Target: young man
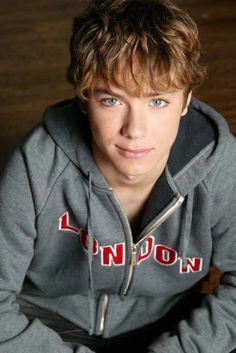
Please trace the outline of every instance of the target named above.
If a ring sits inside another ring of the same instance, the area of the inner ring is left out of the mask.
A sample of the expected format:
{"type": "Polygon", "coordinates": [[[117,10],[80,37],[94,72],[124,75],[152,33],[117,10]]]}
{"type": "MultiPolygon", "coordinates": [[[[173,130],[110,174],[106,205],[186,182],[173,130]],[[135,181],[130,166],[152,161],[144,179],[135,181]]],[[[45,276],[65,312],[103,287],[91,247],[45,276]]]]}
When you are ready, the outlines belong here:
{"type": "Polygon", "coordinates": [[[235,217],[236,197],[236,154],[235,139],[229,131],[226,121],[211,108],[191,97],[192,89],[204,79],[205,71],[199,62],[200,50],[196,25],[188,15],[167,0],[105,0],[94,1],[82,15],[75,19],[71,45],[71,64],[68,71],[68,79],[75,87],[75,98],[61,102],[47,109],[42,120],[16,147],[1,176],[0,191],[0,353],[52,353],[119,352],[129,349],[135,352],[178,353],[230,353],[236,346],[236,221],[235,217]],[[78,342],[63,342],[58,334],[41,323],[38,319],[30,320],[20,312],[15,299],[19,293],[27,301],[57,313],[84,330],[85,341],[78,338],[78,342]],[[213,263],[224,273],[219,286],[212,295],[200,295],[201,283],[213,263]]]}

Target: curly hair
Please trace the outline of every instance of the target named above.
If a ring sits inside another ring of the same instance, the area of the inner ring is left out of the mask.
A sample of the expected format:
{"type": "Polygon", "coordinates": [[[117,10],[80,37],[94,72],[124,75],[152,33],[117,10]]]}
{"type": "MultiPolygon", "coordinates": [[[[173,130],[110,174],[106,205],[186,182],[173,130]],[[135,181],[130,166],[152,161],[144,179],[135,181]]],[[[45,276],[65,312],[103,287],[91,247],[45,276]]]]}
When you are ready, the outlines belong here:
{"type": "Polygon", "coordinates": [[[162,91],[177,89],[185,89],[190,90],[204,81],[206,73],[206,67],[200,62],[201,52],[201,46],[199,41],[197,25],[187,13],[168,0],[93,0],[85,11],[79,16],[74,18],[72,35],[70,41],[71,62],[67,71],[67,79],[74,87],[75,93],[81,101],[87,100],[88,94],[93,88],[98,77],[102,77],[109,89],[109,83],[113,83],[122,88],[128,88],[129,93],[133,95],[141,95],[146,87],[150,87],[155,90],[162,91]]]}

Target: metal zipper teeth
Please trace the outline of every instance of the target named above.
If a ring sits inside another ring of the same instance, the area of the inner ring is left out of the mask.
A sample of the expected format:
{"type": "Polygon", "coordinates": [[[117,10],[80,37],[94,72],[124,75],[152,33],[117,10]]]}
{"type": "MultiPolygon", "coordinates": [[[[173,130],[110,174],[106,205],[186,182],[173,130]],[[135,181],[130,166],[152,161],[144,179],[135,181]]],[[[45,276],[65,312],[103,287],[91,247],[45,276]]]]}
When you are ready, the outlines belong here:
{"type": "Polygon", "coordinates": [[[131,263],[129,267],[129,270],[127,282],[124,290],[123,295],[126,295],[129,288],[132,277],[133,276],[134,266],[136,264],[137,254],[137,246],[136,244],[132,244],[132,252],[131,263]]]}
{"type": "MultiPolygon", "coordinates": [[[[131,280],[133,272],[133,268],[136,261],[137,249],[136,245],[133,242],[133,238],[131,229],[130,224],[124,211],[122,207],[118,198],[114,192],[113,193],[113,194],[116,200],[119,205],[122,212],[126,221],[126,222],[128,229],[129,239],[130,237],[131,248],[132,254],[131,259],[131,263],[129,267],[128,277],[127,282],[129,284],[131,280]]],[[[125,295],[127,284],[124,291],[124,295],[125,295]]],[[[112,188],[111,190],[113,191],[112,188]]]]}
{"type": "Polygon", "coordinates": [[[182,204],[184,200],[184,197],[180,196],[178,200],[174,203],[174,205],[169,208],[159,219],[155,222],[143,236],[136,244],[137,245],[150,235],[153,231],[163,223],[166,219],[170,217],[171,214],[175,212],[175,210],[179,208],[182,204]]]}
{"type": "Polygon", "coordinates": [[[102,335],[104,330],[105,322],[105,317],[108,304],[108,295],[106,292],[104,295],[102,306],[101,318],[99,328],[99,334],[102,335]]]}
{"type": "MultiPolygon", "coordinates": [[[[166,213],[159,218],[145,234],[135,245],[133,242],[133,240],[131,228],[126,215],[115,193],[113,192],[115,198],[118,203],[126,221],[128,228],[132,251],[131,262],[129,269],[128,277],[127,281],[123,294],[126,295],[128,291],[131,281],[135,264],[136,264],[138,244],[150,235],[150,233],[160,225],[179,207],[180,207],[184,200],[184,197],[181,196],[173,206],[168,209],[166,213]]],[[[108,298],[109,298],[107,293],[105,293],[102,306],[102,310],[100,323],[99,328],[99,334],[102,335],[104,330],[105,322],[105,317],[108,304],[108,298]]]]}
{"type": "Polygon", "coordinates": [[[181,196],[174,204],[174,205],[169,208],[152,226],[139,241],[135,244],[132,243],[132,257],[127,282],[125,287],[123,295],[127,295],[128,290],[130,285],[134,268],[135,263],[136,265],[137,252],[138,244],[141,242],[150,235],[151,231],[152,232],[166,220],[171,214],[175,212],[175,210],[181,206],[185,198],[181,196]]]}

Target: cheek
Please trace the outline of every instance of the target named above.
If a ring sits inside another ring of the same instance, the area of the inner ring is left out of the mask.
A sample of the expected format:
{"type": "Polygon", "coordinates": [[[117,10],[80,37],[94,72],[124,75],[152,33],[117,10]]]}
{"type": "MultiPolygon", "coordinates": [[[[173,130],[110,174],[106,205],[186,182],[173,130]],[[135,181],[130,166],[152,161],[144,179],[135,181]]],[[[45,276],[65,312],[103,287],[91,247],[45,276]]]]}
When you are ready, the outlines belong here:
{"type": "Polygon", "coordinates": [[[99,134],[99,136],[105,126],[104,122],[103,122],[99,113],[98,112],[94,112],[93,109],[90,109],[88,113],[88,116],[90,127],[92,134],[94,137],[99,134]]]}
{"type": "Polygon", "coordinates": [[[94,140],[98,142],[103,143],[108,141],[111,140],[114,135],[114,129],[112,126],[112,124],[108,124],[108,122],[103,120],[95,120],[97,121],[91,120],[90,122],[90,126],[92,134],[94,140]]]}
{"type": "Polygon", "coordinates": [[[181,117],[172,114],[168,114],[161,122],[159,121],[156,125],[156,126],[151,129],[153,137],[159,145],[160,142],[163,146],[168,146],[172,145],[176,138],[176,136],[178,132],[180,120],[181,117]]]}
{"type": "Polygon", "coordinates": [[[119,135],[121,129],[120,120],[116,116],[116,120],[115,117],[111,115],[113,114],[109,114],[109,116],[104,116],[104,113],[99,115],[98,111],[96,115],[92,115],[89,117],[91,132],[92,130],[92,135],[97,138],[102,137],[109,140],[118,135],[119,135]],[[97,136],[94,135],[99,135],[97,136]]]}

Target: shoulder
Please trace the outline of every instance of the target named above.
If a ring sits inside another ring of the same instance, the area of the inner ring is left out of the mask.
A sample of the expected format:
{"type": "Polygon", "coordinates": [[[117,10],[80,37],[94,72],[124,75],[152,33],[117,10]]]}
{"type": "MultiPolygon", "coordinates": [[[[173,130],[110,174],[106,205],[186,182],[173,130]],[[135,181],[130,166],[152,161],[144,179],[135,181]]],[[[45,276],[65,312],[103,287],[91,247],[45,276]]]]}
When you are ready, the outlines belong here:
{"type": "Polygon", "coordinates": [[[63,152],[54,141],[45,128],[43,122],[41,122],[36,125],[32,127],[22,140],[18,142],[18,147],[22,152],[26,161],[28,168],[32,171],[41,171],[50,169],[51,171],[52,168],[57,169],[57,168],[61,169],[68,163],[68,159],[63,152]]]}
{"type": "Polygon", "coordinates": [[[9,163],[13,166],[10,168],[17,173],[17,168],[20,169],[24,168],[25,172],[25,176],[28,180],[36,205],[36,213],[38,214],[42,208],[59,176],[62,174],[69,162],[68,158],[56,144],[46,130],[42,122],[41,122],[31,128],[27,134],[18,142],[9,159],[17,162],[13,163],[9,163]]]}
{"type": "Polygon", "coordinates": [[[222,205],[231,202],[230,200],[235,199],[236,201],[236,137],[230,133],[222,139],[221,145],[218,152],[216,152],[216,157],[213,165],[205,179],[204,182],[212,198],[215,205],[222,205]]]}

